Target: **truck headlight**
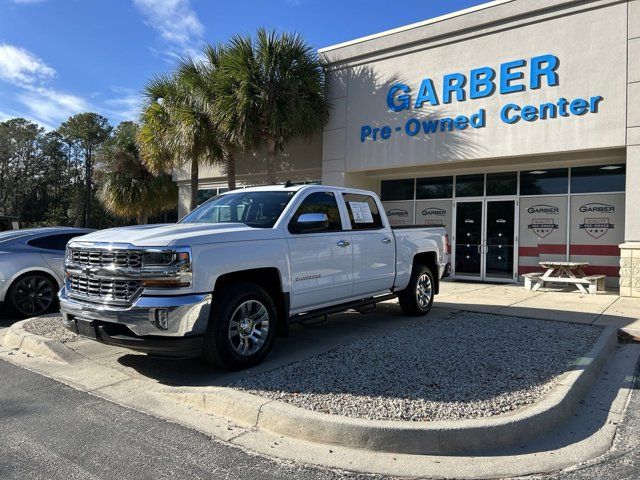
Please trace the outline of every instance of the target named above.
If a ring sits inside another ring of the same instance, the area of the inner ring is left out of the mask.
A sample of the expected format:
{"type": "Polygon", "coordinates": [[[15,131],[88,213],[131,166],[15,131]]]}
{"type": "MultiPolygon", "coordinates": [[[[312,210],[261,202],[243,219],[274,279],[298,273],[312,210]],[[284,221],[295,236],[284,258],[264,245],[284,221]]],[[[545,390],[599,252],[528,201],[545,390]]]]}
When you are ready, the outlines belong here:
{"type": "Polygon", "coordinates": [[[143,267],[148,267],[169,266],[180,263],[190,263],[190,255],[188,251],[165,250],[145,250],[143,253],[143,267]]]}
{"type": "Polygon", "coordinates": [[[144,249],[142,256],[142,282],[144,287],[151,288],[160,288],[171,289],[188,287],[191,285],[192,275],[191,253],[189,248],[183,247],[174,249],[152,248],[144,249]]]}

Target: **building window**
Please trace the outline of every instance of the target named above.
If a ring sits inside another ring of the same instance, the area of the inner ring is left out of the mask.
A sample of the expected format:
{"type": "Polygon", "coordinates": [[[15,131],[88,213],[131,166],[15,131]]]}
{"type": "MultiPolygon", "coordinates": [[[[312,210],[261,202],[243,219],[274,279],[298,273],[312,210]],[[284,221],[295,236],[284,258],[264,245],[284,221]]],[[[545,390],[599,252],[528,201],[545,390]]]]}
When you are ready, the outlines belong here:
{"type": "Polygon", "coordinates": [[[575,167],[571,169],[571,193],[617,192],[621,192],[625,190],[625,180],[626,166],[622,164],[595,166],[581,167],[575,167]]]}
{"type": "Polygon", "coordinates": [[[351,224],[353,230],[358,230],[379,229],[383,228],[382,218],[375,200],[370,195],[352,194],[342,194],[347,207],[351,224]]]}
{"type": "Polygon", "coordinates": [[[439,199],[452,198],[453,192],[453,177],[450,176],[443,177],[421,178],[417,179],[416,192],[417,199],[439,199]]]}
{"type": "Polygon", "coordinates": [[[198,205],[199,205],[214,197],[218,194],[218,189],[214,188],[210,188],[212,189],[202,189],[198,190],[197,201],[198,205]]]}
{"type": "Polygon", "coordinates": [[[470,175],[458,175],[456,178],[456,197],[484,196],[484,174],[474,174],[470,175]]]}
{"type": "Polygon", "coordinates": [[[517,172],[502,172],[500,173],[488,173],[486,177],[486,196],[517,195],[517,172]]]}
{"type": "Polygon", "coordinates": [[[520,195],[543,195],[564,194],[568,193],[568,168],[561,169],[542,169],[524,172],[520,173],[520,195]]]}
{"type": "Polygon", "coordinates": [[[383,180],[381,183],[381,199],[384,201],[410,200],[414,200],[414,179],[404,179],[400,180],[383,180]]]}

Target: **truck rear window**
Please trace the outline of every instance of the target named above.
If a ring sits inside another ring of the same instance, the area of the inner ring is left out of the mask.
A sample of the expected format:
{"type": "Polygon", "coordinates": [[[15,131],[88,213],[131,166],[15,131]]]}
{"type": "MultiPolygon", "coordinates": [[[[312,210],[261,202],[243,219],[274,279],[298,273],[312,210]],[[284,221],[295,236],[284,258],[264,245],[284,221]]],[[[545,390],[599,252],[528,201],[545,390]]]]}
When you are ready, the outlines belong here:
{"type": "Polygon", "coordinates": [[[383,228],[383,222],[377,204],[372,196],[361,194],[344,193],[343,197],[346,203],[352,228],[354,230],[380,229],[383,228]]]}

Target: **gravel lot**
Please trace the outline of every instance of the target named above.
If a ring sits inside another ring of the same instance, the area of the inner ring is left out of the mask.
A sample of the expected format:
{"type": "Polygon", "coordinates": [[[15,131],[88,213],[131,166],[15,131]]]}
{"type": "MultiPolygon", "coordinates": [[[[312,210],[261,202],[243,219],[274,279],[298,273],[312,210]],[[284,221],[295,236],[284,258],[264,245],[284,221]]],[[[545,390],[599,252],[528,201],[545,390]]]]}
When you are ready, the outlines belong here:
{"type": "Polygon", "coordinates": [[[77,336],[62,326],[60,315],[52,315],[38,317],[28,320],[23,327],[27,332],[38,335],[57,340],[63,343],[72,342],[76,340],[77,336]]]}
{"type": "Polygon", "coordinates": [[[235,386],[253,393],[319,412],[371,419],[430,421],[485,417],[505,413],[535,402],[551,388],[555,381],[579,356],[587,351],[601,332],[602,327],[458,311],[440,320],[417,319],[384,335],[366,336],[355,342],[303,361],[244,379],[235,386]]]}

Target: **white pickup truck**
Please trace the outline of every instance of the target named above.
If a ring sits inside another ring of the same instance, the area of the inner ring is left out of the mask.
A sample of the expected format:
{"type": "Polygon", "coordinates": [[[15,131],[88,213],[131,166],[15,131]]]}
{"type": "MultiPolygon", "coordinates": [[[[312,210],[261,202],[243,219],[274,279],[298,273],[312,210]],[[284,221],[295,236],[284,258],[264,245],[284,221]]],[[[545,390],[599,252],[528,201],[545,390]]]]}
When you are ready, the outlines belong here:
{"type": "Polygon", "coordinates": [[[65,260],[66,282],[59,295],[64,325],[77,334],[109,344],[160,356],[183,357],[203,356],[212,364],[227,369],[240,369],[259,364],[272,348],[276,334],[287,336],[290,323],[314,321],[349,308],[367,312],[377,303],[397,296],[402,310],[408,315],[424,315],[429,311],[441,279],[449,270],[449,246],[444,227],[391,227],[378,197],[369,191],[310,185],[255,187],[224,193],[201,205],[176,224],[135,226],[98,231],[68,243],[65,260]]]}

